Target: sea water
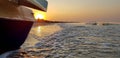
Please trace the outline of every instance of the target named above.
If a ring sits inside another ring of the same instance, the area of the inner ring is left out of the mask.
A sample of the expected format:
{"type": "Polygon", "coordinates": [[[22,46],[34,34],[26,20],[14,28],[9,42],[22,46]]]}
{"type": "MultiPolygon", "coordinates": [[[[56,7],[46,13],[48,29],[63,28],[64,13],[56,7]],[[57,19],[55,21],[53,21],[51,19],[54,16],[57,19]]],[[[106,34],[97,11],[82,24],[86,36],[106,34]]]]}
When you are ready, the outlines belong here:
{"type": "Polygon", "coordinates": [[[34,24],[34,25],[31,30],[27,39],[23,45],[21,46],[21,50],[15,51],[11,51],[13,52],[6,56],[8,58],[81,58],[79,57],[84,58],[119,58],[120,56],[120,24],[94,24],[76,23],[46,23],[44,24],[34,24]]]}

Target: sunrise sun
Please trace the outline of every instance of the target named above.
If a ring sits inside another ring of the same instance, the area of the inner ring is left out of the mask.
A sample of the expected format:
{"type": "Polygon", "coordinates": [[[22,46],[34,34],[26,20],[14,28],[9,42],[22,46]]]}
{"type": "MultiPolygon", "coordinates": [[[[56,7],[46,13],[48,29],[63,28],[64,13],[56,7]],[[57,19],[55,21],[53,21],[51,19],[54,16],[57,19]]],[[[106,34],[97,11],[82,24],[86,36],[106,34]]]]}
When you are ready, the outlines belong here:
{"type": "Polygon", "coordinates": [[[35,19],[44,19],[44,15],[38,13],[38,14],[33,15],[35,16],[35,19]]]}
{"type": "Polygon", "coordinates": [[[45,20],[46,18],[46,13],[41,11],[35,10],[33,8],[34,17],[37,21],[38,19],[41,20],[45,20]]]}

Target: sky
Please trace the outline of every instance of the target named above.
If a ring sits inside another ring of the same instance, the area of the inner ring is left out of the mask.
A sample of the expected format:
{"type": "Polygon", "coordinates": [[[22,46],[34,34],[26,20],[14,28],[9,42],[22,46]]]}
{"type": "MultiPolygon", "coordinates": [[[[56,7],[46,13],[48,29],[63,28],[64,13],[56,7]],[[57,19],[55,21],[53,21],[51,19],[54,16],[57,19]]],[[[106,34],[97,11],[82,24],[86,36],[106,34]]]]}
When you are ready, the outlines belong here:
{"type": "Polygon", "coordinates": [[[46,18],[47,20],[62,21],[74,21],[79,22],[77,21],[82,22],[105,22],[103,21],[110,22],[120,22],[120,0],[47,0],[49,4],[48,5],[48,10],[46,14],[47,14],[46,18]]]}

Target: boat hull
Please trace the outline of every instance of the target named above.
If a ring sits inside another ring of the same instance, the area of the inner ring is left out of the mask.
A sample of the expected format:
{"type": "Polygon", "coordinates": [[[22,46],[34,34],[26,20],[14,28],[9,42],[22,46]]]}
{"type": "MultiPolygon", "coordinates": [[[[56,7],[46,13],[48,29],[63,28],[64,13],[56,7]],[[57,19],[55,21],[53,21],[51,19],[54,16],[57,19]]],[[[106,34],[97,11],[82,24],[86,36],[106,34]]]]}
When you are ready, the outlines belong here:
{"type": "Polygon", "coordinates": [[[17,20],[2,18],[0,18],[0,54],[4,52],[12,50],[19,49],[20,47],[24,42],[33,24],[33,22],[31,21],[17,20]]]}

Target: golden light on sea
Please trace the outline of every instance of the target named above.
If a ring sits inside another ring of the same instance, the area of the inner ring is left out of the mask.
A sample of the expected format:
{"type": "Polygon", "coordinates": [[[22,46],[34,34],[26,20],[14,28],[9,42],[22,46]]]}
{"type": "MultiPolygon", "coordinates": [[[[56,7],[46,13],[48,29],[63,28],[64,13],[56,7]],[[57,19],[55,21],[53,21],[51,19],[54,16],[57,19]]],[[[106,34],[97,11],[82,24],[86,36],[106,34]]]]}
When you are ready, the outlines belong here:
{"type": "Polygon", "coordinates": [[[41,26],[38,26],[37,28],[37,32],[40,33],[41,31],[41,26]]]}
{"type": "Polygon", "coordinates": [[[46,13],[45,12],[33,9],[32,10],[34,14],[34,17],[37,21],[39,19],[46,20],[46,13]]]}

